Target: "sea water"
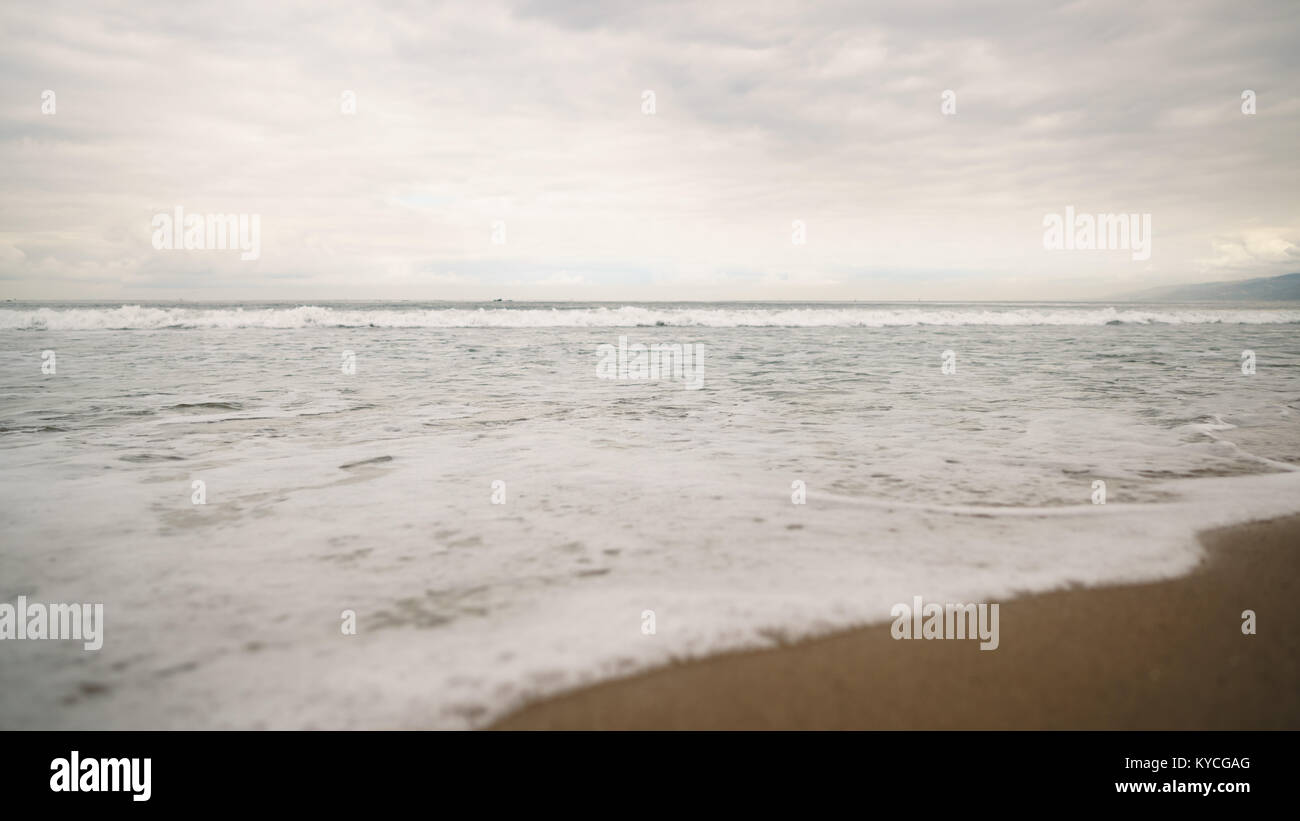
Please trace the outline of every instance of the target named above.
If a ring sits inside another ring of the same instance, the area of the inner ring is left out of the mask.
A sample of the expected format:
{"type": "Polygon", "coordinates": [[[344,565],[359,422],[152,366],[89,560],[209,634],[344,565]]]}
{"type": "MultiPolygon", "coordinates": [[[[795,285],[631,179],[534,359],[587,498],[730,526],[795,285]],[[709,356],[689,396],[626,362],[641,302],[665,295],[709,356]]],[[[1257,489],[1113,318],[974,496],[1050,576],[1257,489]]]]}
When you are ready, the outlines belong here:
{"type": "Polygon", "coordinates": [[[0,728],[478,727],[529,699],[681,659],[887,621],[894,603],[925,600],[997,602],[1026,591],[1165,578],[1190,571],[1201,557],[1197,530],[1300,510],[1300,305],[556,303],[485,303],[8,303],[0,312],[0,601],[103,603],[103,647],[88,653],[80,642],[0,641],[0,728]],[[672,378],[600,378],[600,351],[623,346],[699,346],[700,387],[672,378]]]}

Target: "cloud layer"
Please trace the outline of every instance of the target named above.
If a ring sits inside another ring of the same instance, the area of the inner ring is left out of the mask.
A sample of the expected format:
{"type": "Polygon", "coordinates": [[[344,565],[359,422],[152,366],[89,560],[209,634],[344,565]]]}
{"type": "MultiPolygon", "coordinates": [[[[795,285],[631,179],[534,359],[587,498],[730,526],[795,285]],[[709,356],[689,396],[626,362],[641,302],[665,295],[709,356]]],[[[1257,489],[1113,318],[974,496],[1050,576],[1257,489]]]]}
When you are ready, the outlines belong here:
{"type": "Polygon", "coordinates": [[[1300,90],[1300,5],[1278,2],[901,3],[889,10],[857,2],[581,3],[532,1],[514,3],[228,4],[206,7],[154,2],[94,10],[56,3],[6,4],[0,11],[5,47],[0,66],[0,294],[22,298],[420,299],[535,298],[591,299],[1086,298],[1177,282],[1269,275],[1300,269],[1300,90]],[[1083,213],[1151,213],[1154,239],[1149,261],[1112,251],[1051,252],[1043,249],[1043,218],[1070,206],[1083,213]],[[261,214],[261,257],[241,263],[238,252],[155,250],[149,220],[179,205],[192,213],[261,214]],[[956,114],[941,113],[943,91],[954,91],[956,114]],[[1256,114],[1241,113],[1245,89],[1256,94],[1256,114]],[[343,91],[355,93],[356,114],[341,113],[343,91]],[[56,113],[41,113],[45,89],[55,92],[56,113]],[[796,219],[806,228],[807,244],[791,243],[796,219]],[[642,113],[650,90],[655,113],[642,113]]]}

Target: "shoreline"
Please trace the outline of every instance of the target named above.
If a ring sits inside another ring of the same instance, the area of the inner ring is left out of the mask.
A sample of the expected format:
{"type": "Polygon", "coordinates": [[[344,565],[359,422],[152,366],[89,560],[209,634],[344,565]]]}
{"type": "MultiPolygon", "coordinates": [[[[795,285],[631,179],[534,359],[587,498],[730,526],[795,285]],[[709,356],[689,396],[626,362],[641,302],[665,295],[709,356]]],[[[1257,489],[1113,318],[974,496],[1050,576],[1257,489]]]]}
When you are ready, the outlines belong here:
{"type": "Polygon", "coordinates": [[[494,730],[964,729],[1300,729],[1300,518],[1300,514],[1198,533],[1206,555],[1192,573],[1165,581],[1043,592],[1001,602],[1001,641],[998,650],[980,651],[977,641],[895,641],[886,621],[777,648],[723,653],[577,689],[522,706],[484,728],[494,730]],[[1242,610],[1256,611],[1256,635],[1242,634],[1242,610]]]}

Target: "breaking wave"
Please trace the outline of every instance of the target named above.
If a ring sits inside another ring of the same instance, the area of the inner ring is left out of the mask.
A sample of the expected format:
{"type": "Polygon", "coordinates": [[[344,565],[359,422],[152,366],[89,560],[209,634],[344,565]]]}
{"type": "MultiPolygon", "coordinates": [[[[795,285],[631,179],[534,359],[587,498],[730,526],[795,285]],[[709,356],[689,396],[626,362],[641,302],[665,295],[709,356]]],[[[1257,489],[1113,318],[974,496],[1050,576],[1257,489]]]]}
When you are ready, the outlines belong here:
{"type": "Polygon", "coordinates": [[[41,308],[33,310],[0,309],[0,330],[129,330],[250,328],[287,329],[322,327],[439,328],[491,327],[512,328],[565,327],[880,327],[903,326],[1090,326],[1140,324],[1300,324],[1300,310],[1274,309],[1154,309],[1099,307],[955,307],[919,306],[897,307],[650,307],[646,306],[550,308],[407,308],[357,309],[321,306],[238,308],[159,307],[124,305],[111,308],[41,308]]]}

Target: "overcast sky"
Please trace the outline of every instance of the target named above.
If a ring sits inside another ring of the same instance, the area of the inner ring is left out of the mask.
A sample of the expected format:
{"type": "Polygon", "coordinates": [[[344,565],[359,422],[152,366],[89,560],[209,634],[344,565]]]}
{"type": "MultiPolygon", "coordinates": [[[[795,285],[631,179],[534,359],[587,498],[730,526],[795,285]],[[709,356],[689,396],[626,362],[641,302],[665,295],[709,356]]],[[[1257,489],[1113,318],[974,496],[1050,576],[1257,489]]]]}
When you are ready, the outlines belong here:
{"type": "Polygon", "coordinates": [[[190,299],[1064,299],[1100,297],[1177,282],[1235,279],[1300,271],[1300,2],[1274,2],[900,2],[892,10],[863,2],[630,2],[288,3],[7,3],[0,14],[0,296],[21,298],[190,299]],[[261,257],[242,262],[237,251],[155,250],[151,217],[180,205],[190,213],[260,214],[261,257]],[[1154,238],[1149,260],[1124,251],[1044,250],[1044,216],[1069,206],[1081,213],[1150,213],[1154,238]],[[1245,89],[1256,92],[1256,115],[1241,113],[1245,89]],[[356,114],[340,112],[343,91],[355,92],[356,114]],[[943,91],[955,92],[956,114],[941,112],[943,91]],[[806,245],[792,243],[793,221],[806,225],[806,245]],[[55,114],[42,114],[43,91],[55,92],[55,114]],[[505,222],[505,244],[491,242],[495,221],[505,222]],[[644,91],[654,91],[655,114],[643,114],[644,91]]]}

